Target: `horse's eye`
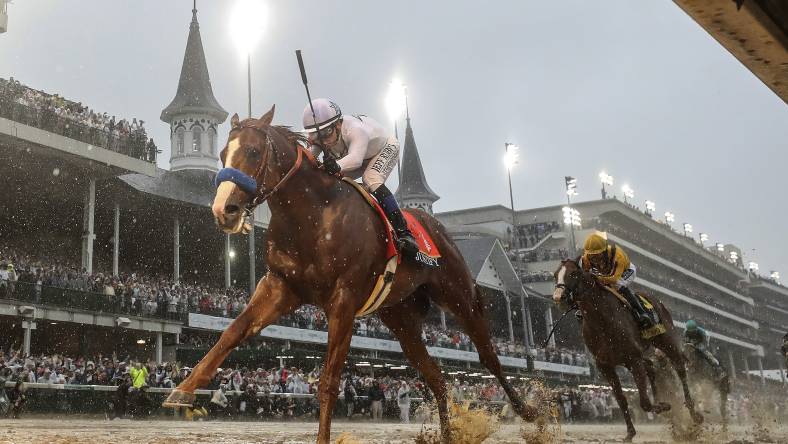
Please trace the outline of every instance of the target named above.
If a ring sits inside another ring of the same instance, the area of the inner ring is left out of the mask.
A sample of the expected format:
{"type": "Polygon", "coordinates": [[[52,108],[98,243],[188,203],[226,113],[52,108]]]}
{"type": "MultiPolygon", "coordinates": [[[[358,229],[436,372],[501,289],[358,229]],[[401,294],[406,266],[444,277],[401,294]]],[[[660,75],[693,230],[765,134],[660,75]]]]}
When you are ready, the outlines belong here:
{"type": "Polygon", "coordinates": [[[247,156],[251,159],[258,159],[260,156],[260,151],[258,148],[254,147],[247,147],[246,152],[247,156]]]}

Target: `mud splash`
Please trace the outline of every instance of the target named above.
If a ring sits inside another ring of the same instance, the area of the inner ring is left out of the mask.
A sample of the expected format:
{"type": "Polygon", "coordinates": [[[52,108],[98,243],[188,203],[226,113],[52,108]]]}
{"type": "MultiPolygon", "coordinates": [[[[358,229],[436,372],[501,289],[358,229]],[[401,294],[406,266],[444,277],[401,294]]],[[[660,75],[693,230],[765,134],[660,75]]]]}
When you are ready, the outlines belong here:
{"type": "MultiPolygon", "coordinates": [[[[449,401],[449,423],[450,443],[455,444],[480,444],[499,430],[500,424],[496,415],[486,409],[471,409],[469,401],[461,404],[449,401]]],[[[426,423],[415,438],[416,444],[441,444],[440,426],[436,406],[432,406],[431,411],[431,418],[433,425],[427,426],[426,423]]]]}
{"type": "Polygon", "coordinates": [[[334,442],[334,444],[361,444],[361,441],[350,433],[349,432],[345,432],[338,436],[337,438],[334,442]]]}
{"type": "Polygon", "coordinates": [[[533,381],[530,385],[525,397],[529,404],[535,406],[538,411],[537,419],[532,423],[524,423],[520,430],[520,434],[527,444],[549,444],[561,441],[561,431],[560,418],[557,406],[553,400],[555,398],[553,392],[541,381],[533,381]]]}

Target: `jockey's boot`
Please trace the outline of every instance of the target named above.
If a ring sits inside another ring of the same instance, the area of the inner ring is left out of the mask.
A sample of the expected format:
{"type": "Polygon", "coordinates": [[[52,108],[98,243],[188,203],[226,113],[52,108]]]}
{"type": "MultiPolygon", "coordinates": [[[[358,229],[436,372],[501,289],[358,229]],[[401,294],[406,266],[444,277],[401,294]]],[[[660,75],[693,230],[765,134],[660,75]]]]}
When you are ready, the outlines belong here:
{"type": "Polygon", "coordinates": [[[398,246],[401,253],[407,256],[415,257],[419,250],[418,245],[413,235],[407,226],[407,223],[403,215],[395,198],[385,184],[381,184],[378,188],[373,191],[372,194],[382,207],[394,230],[398,239],[398,246]]]}
{"type": "Polygon", "coordinates": [[[633,309],[633,312],[640,329],[645,330],[654,326],[654,322],[647,313],[640,300],[627,286],[623,286],[618,289],[625,297],[633,309]]]}

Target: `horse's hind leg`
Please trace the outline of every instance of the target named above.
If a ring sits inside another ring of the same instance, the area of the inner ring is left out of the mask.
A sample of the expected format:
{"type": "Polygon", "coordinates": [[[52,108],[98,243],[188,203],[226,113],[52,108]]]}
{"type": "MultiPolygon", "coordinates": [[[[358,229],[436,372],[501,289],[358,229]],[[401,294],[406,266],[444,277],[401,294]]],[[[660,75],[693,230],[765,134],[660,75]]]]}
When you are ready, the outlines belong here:
{"type": "Polygon", "coordinates": [[[537,409],[524,403],[517,392],[503,375],[501,365],[490,339],[488,322],[484,314],[483,302],[478,291],[472,283],[462,288],[452,286],[443,290],[453,295],[454,299],[449,301],[447,307],[454,315],[476,347],[480,361],[497,379],[506,393],[514,410],[519,416],[528,421],[534,421],[538,415],[537,409]]]}
{"type": "Polygon", "coordinates": [[[434,396],[438,407],[442,442],[446,444],[451,443],[447,399],[447,391],[444,378],[438,365],[429,355],[421,338],[422,326],[421,318],[415,323],[413,308],[406,303],[404,307],[400,305],[387,309],[381,310],[379,314],[382,321],[394,333],[401,345],[404,354],[415,368],[421,373],[434,396]]]}
{"type": "MultiPolygon", "coordinates": [[[[637,360],[631,364],[630,371],[632,372],[639,394],[641,408],[646,412],[651,412],[657,414],[670,410],[670,405],[666,403],[660,403],[652,404],[649,398],[647,380],[649,376],[645,360],[637,360]]],[[[655,403],[656,401],[656,391],[652,379],[651,381],[655,396],[655,403]]]]}
{"type": "Polygon", "coordinates": [[[597,364],[598,369],[608,381],[625,420],[627,428],[627,434],[623,441],[627,442],[631,442],[636,433],[628,406],[628,402],[621,386],[620,380],[613,367],[597,364]]]}
{"type": "Polygon", "coordinates": [[[240,342],[252,335],[258,333],[261,329],[277,320],[281,316],[294,310],[300,303],[298,297],[291,292],[285,282],[269,274],[259,282],[254,294],[246,308],[227,328],[222,334],[219,340],[194,368],[192,372],[168,397],[164,404],[166,406],[180,406],[191,405],[194,399],[194,391],[198,388],[207,385],[214,376],[217,368],[240,342]]]}

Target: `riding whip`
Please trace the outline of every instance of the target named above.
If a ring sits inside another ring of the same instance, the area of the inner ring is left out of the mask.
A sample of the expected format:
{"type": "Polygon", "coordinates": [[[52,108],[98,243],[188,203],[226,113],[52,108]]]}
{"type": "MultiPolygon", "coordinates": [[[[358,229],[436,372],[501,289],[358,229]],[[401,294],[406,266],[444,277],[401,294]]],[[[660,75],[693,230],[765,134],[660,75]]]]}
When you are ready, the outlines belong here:
{"type": "MultiPolygon", "coordinates": [[[[310,92],[308,86],[308,82],[304,64],[301,52],[301,49],[295,51],[297,58],[298,63],[303,84],[305,88],[308,100],[309,105],[315,126],[318,139],[321,147],[324,146],[318,123],[316,119],[316,114],[313,106],[311,97],[310,92]]],[[[328,154],[324,149],[324,156],[328,154]]]]}
{"type": "Polygon", "coordinates": [[[570,307],[569,307],[553,325],[549,334],[543,343],[542,342],[541,348],[546,348],[547,345],[549,341],[553,335],[556,329],[560,323],[565,317],[568,313],[572,311],[577,309],[576,307],[572,306],[570,307]]]}

